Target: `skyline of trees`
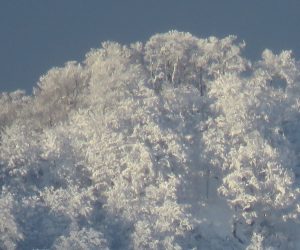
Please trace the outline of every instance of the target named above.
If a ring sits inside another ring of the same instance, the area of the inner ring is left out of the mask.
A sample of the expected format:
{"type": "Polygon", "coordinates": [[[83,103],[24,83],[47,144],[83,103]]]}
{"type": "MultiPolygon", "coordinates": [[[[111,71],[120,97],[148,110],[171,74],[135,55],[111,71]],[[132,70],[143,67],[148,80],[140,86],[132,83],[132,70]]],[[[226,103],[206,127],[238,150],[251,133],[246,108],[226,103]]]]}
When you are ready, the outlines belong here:
{"type": "Polygon", "coordinates": [[[201,39],[185,32],[172,31],[152,36],[145,44],[138,42],[127,46],[112,42],[104,42],[101,48],[88,51],[84,62],[67,62],[64,67],[51,69],[40,79],[31,96],[20,90],[0,94],[0,216],[4,219],[0,223],[0,248],[7,249],[212,249],[295,249],[300,247],[299,195],[300,137],[298,130],[300,123],[300,68],[291,51],[284,51],[277,55],[268,49],[264,51],[260,60],[252,62],[242,56],[242,52],[245,48],[245,42],[238,42],[235,36],[201,39]]]}

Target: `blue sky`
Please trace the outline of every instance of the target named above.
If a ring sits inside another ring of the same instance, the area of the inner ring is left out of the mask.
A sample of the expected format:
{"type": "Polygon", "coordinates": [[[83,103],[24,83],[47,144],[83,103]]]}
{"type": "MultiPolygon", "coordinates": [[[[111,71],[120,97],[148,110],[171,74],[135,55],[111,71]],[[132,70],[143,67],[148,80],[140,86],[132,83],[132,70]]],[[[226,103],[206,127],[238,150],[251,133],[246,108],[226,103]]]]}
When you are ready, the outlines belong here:
{"type": "Polygon", "coordinates": [[[104,40],[112,40],[127,44],[136,41],[145,41],[153,34],[174,29],[190,32],[199,37],[215,36],[222,37],[231,34],[237,35],[240,40],[245,40],[247,44],[245,55],[251,59],[257,59],[264,48],[269,48],[276,52],[286,49],[292,49],[296,58],[300,59],[300,0],[178,0],[68,0],[0,0],[0,91],[11,91],[19,88],[26,89],[29,94],[41,75],[54,66],[62,66],[67,60],[82,60],[89,49],[99,47],[104,40]]]}

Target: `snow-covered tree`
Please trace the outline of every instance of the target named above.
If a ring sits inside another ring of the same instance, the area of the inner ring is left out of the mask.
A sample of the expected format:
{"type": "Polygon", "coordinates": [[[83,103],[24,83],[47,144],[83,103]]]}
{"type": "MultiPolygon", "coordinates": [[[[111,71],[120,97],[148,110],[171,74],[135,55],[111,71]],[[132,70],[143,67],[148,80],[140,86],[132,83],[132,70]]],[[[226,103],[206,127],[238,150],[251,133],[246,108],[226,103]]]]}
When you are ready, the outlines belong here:
{"type": "Polygon", "coordinates": [[[300,91],[299,64],[290,51],[284,51],[277,55],[266,49],[257,62],[251,62],[241,55],[246,43],[237,41],[235,35],[220,39],[213,37],[202,39],[185,32],[172,31],[167,33],[154,35],[145,44],[138,42],[128,46],[113,42],[103,42],[100,48],[90,50],[82,63],[68,62],[63,67],[50,69],[39,81],[30,97],[22,91],[0,94],[0,249],[251,249],[299,249],[300,215],[299,199],[300,169],[299,97],[300,91]]]}
{"type": "Polygon", "coordinates": [[[16,221],[14,214],[14,206],[15,206],[14,202],[14,198],[12,194],[8,193],[7,193],[5,189],[3,191],[3,188],[0,197],[0,214],[1,218],[0,225],[0,245],[1,249],[16,249],[18,241],[22,240],[23,238],[22,232],[20,230],[19,226],[16,221]]]}

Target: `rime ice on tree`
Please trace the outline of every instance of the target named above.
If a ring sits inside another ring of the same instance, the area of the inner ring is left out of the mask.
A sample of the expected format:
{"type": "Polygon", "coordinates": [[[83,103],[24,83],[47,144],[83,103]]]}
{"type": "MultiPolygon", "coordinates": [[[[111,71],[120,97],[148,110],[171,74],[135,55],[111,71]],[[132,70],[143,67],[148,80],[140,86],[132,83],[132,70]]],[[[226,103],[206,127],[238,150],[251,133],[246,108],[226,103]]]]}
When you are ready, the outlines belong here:
{"type": "Polygon", "coordinates": [[[250,62],[240,54],[245,46],[244,42],[239,43],[235,36],[201,39],[186,33],[172,31],[167,33],[154,35],[145,44],[137,43],[126,46],[113,42],[104,42],[101,48],[91,50],[82,63],[68,62],[64,67],[51,69],[47,74],[41,77],[31,97],[20,91],[0,94],[0,249],[7,249],[256,249],[299,249],[299,168],[300,136],[298,129],[300,124],[299,107],[299,64],[288,50],[276,55],[266,49],[258,62],[250,62]]]}

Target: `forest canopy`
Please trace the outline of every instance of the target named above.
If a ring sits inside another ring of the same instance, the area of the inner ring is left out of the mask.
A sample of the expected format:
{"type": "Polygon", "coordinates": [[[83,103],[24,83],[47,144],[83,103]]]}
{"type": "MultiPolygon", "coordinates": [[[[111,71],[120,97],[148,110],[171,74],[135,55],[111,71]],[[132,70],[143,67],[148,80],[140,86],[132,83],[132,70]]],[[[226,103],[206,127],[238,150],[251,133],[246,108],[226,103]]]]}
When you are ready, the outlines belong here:
{"type": "Polygon", "coordinates": [[[42,76],[30,96],[21,90],[0,94],[0,249],[207,249],[300,249],[299,193],[300,175],[300,65],[290,50],[276,54],[266,48],[258,61],[251,62],[241,54],[247,45],[233,36],[222,38],[211,37],[204,39],[183,32],[172,31],[152,36],[146,43],[137,42],[126,46],[115,42],[103,42],[100,48],[90,50],[82,62],[69,61],[62,67],[54,67],[42,76]]]}

